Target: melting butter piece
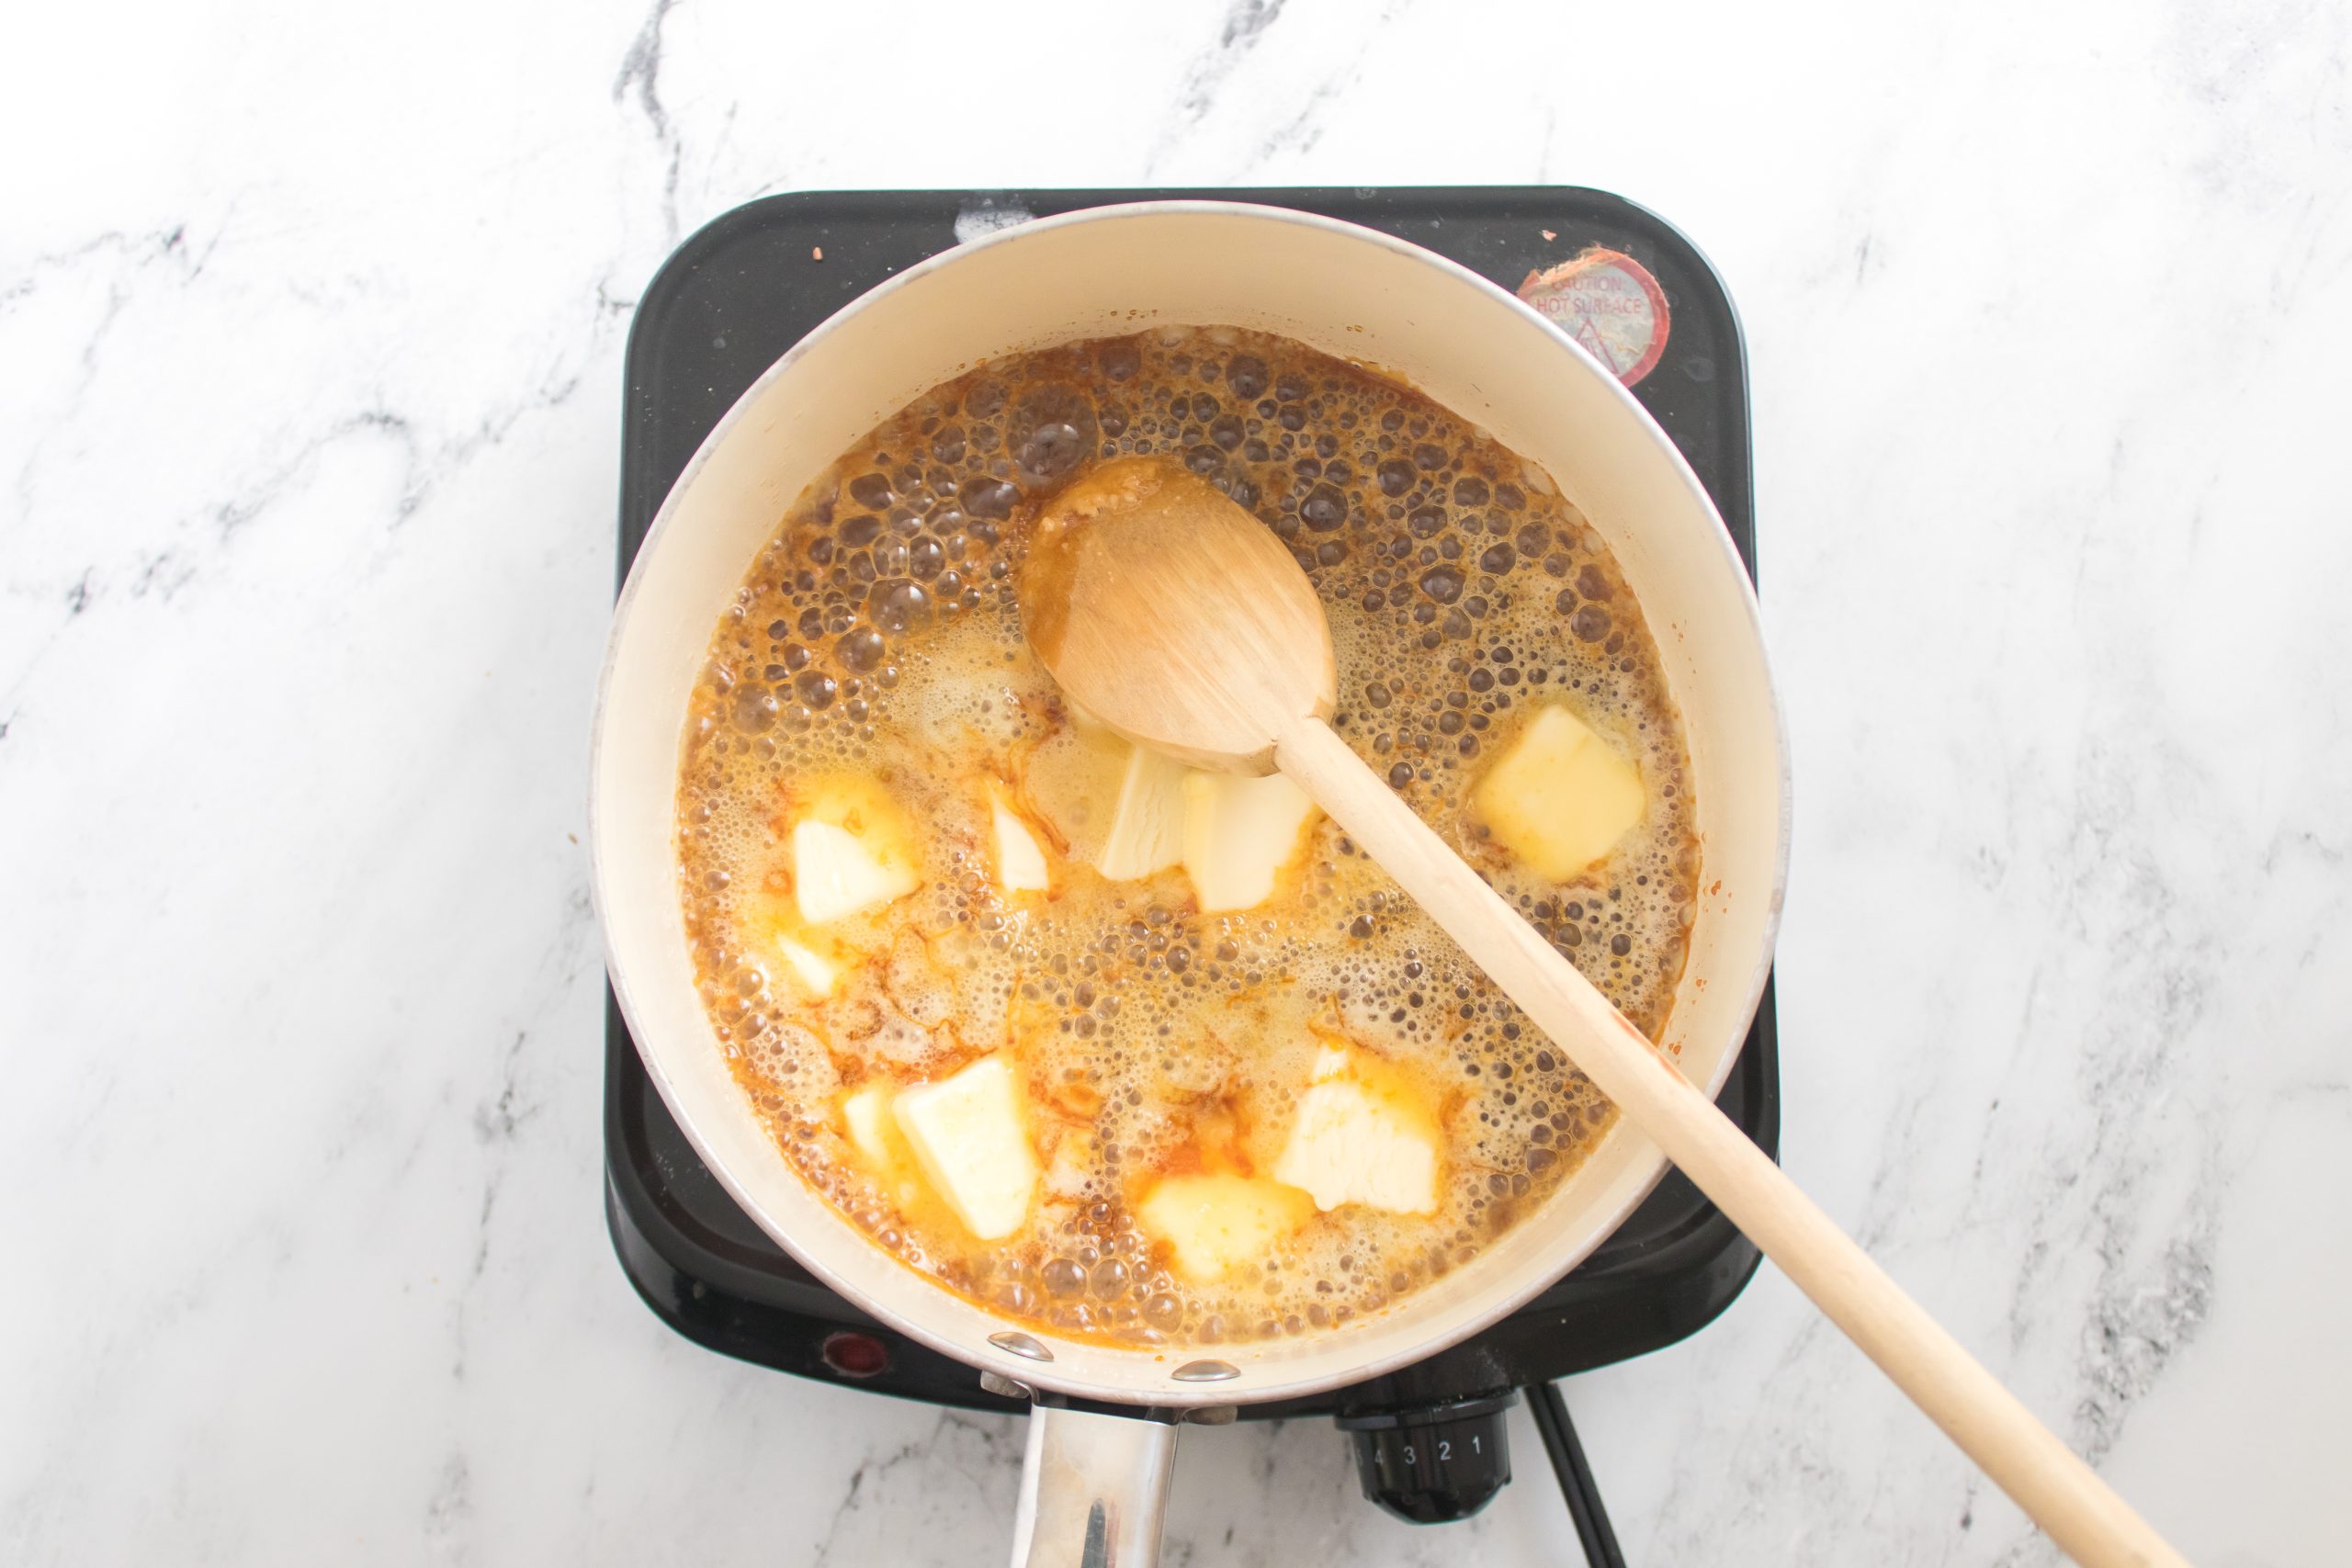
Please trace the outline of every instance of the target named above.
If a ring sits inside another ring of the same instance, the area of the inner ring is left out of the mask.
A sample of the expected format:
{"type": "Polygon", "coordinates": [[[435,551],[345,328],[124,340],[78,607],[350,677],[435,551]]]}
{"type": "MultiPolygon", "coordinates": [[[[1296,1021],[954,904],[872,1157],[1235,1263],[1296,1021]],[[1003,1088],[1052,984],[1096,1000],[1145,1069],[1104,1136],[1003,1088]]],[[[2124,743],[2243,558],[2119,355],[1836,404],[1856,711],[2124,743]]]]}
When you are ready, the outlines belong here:
{"type": "Polygon", "coordinates": [[[1186,784],[1189,770],[1181,763],[1147,748],[1130,745],[1112,821],[1098,869],[1107,877],[1121,880],[1147,877],[1179,863],[1182,857],[1187,830],[1186,784]]]}
{"type": "Polygon", "coordinates": [[[1023,801],[1050,828],[1069,854],[1099,867],[1111,817],[1133,749],[1125,739],[1079,720],[1057,730],[1023,758],[1019,765],[1023,801]]]}
{"type": "Polygon", "coordinates": [[[1193,772],[1183,779],[1183,863],[1204,912],[1211,913],[1252,908],[1272,896],[1278,874],[1298,855],[1306,829],[1317,809],[1299,788],[1279,773],[1255,778],[1193,772]]]}
{"type": "Polygon", "coordinates": [[[1498,842],[1546,878],[1566,881],[1606,854],[1644,813],[1645,796],[1638,768],[1564,707],[1551,705],[1541,709],[1480,783],[1473,795],[1476,809],[1498,842]]]}
{"type": "Polygon", "coordinates": [[[1084,1200],[1099,1168],[1099,1145],[1090,1131],[1080,1127],[1066,1130],[1056,1144],[1042,1178],[1047,1201],[1074,1204],[1084,1200]]]}
{"type": "Polygon", "coordinates": [[[820,999],[832,994],[842,968],[831,958],[793,937],[777,937],[776,946],[790,970],[808,994],[820,999]]]}
{"type": "Polygon", "coordinates": [[[979,1059],[946,1079],[906,1089],[893,1100],[892,1111],[926,1181],[944,1198],[966,1228],[980,1240],[994,1240],[1013,1233],[1024,1222],[1039,1179],[1040,1167],[1027,1137],[1013,1073],[1001,1055],[979,1059]]]}
{"type": "Polygon", "coordinates": [[[806,819],[794,827],[792,840],[796,897],[803,919],[812,924],[825,924],[891,901],[914,890],[920,881],[911,867],[876,853],[862,836],[833,824],[806,819]]]}
{"type": "Polygon", "coordinates": [[[1026,822],[1008,804],[1000,793],[991,792],[991,813],[998,885],[1007,894],[1028,891],[1048,891],[1052,884],[1045,852],[1026,822]]]}
{"type": "Polygon", "coordinates": [[[887,1084],[870,1083],[842,1097],[840,1108],[844,1131],[860,1163],[876,1177],[902,1206],[914,1201],[919,1194],[917,1167],[913,1154],[892,1117],[891,1104],[894,1090],[887,1084]]]}
{"type": "Polygon", "coordinates": [[[842,1103],[842,1119],[851,1145],[872,1166],[885,1170],[898,1166],[907,1149],[890,1116],[890,1091],[880,1084],[870,1084],[845,1096],[842,1103]]]}
{"type": "Polygon", "coordinates": [[[1238,1264],[1255,1260],[1309,1217],[1313,1206],[1306,1193],[1277,1181],[1230,1174],[1174,1176],[1161,1179],[1137,1207],[1137,1216],[1149,1234],[1169,1243],[1177,1269],[1193,1280],[1206,1282],[1222,1276],[1238,1264]]]}
{"type": "Polygon", "coordinates": [[[819,785],[790,833],[795,896],[802,919],[812,926],[829,923],[888,903],[915,890],[922,884],[910,837],[901,814],[877,786],[862,780],[836,780],[819,785]]]}
{"type": "Polygon", "coordinates": [[[1351,1202],[1393,1213],[1430,1213],[1438,1207],[1437,1134],[1434,1120],[1401,1075],[1363,1053],[1327,1045],[1318,1052],[1309,1086],[1301,1097],[1294,1126],[1272,1173],[1278,1180],[1306,1190],[1322,1212],[1351,1202]]]}

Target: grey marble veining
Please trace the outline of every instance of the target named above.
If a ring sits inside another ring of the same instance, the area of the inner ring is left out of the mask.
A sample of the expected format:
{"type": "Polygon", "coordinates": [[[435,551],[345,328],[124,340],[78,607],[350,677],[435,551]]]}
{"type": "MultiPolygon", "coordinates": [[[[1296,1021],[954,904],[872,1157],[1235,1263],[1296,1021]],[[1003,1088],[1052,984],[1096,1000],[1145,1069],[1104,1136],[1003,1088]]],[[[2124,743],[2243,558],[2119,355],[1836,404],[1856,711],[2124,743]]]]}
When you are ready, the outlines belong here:
{"type": "MultiPolygon", "coordinates": [[[[0,958],[10,1077],[0,1121],[12,1288],[0,1305],[0,1558],[18,1562],[994,1562],[1010,1529],[1019,1426],[857,1396],[721,1361],[668,1335],[633,1298],[608,1254],[599,1210],[599,956],[580,842],[588,714],[609,598],[621,344],[639,288],[684,233],[752,195],[805,187],[1566,182],[1621,190],[1684,226],[1725,271],[1750,334],[1766,622],[1794,735],[1798,837],[1780,972],[1790,1168],[2199,1562],[2249,1568],[2340,1561],[2335,1497],[2352,1447],[2352,1359],[2338,1330],[2352,1217],[2352,507],[2337,469],[2352,389],[2352,20],[2306,4],[1641,10],[1280,0],[1012,16],[982,7],[788,8],[713,0],[484,6],[424,0],[402,7],[39,7],[21,19],[0,175],[0,958]]],[[[1568,1389],[1628,1551],[1640,1563],[2047,1564],[2049,1547],[1770,1271],[1704,1335],[1568,1389]]],[[[1167,1556],[1180,1565],[1573,1562],[1565,1517],[1522,1415],[1516,1484],[1471,1525],[1417,1531],[1371,1511],[1324,1423],[1187,1432],[1167,1556]]]]}

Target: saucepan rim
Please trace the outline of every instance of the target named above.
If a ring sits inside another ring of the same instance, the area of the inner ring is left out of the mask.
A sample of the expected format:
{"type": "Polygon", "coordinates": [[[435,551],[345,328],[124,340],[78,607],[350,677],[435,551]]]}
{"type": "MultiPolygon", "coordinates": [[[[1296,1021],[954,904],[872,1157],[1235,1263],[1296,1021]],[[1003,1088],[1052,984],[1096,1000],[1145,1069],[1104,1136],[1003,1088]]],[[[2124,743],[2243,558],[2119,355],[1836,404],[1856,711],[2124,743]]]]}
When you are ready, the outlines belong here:
{"type": "MultiPolygon", "coordinates": [[[[1747,641],[1762,679],[1779,807],[1768,908],[1739,1017],[1742,1034],[1758,1004],[1770,969],[1788,867],[1791,819],[1787,733],[1777,686],[1772,681],[1753,589],[1718,512],[1679,450],[1627,390],[1578,344],[1524,302],[1457,263],[1396,237],[1317,214],[1247,201],[1171,200],[1115,204],[1035,220],[941,252],[849,301],[766,368],[718,421],[673,484],[650,527],[617,601],[597,688],[589,799],[592,886],[614,992],[654,1081],[688,1139],[731,1197],[821,1281],[895,1329],[955,1359],[1033,1387],[1105,1403],[1174,1408],[1288,1399],[1376,1376],[1426,1357],[1517,1310],[1590,1253],[1640,1204],[1668,1168],[1653,1148],[1654,1171],[1605,1210],[1588,1210],[1588,1237],[1480,1300],[1476,1309],[1434,1310],[1424,1335],[1404,1337],[1391,1353],[1320,1376],[1185,1386],[1170,1382],[1165,1362],[1136,1357],[1135,1377],[1113,1384],[992,1347],[985,1350],[936,1331],[901,1302],[927,1292],[974,1303],[903,1265],[903,1288],[878,1292],[841,1278],[815,1247],[805,1248],[769,1218],[750,1180],[708,1147],[691,1113],[675,1103],[659,1051],[647,1044],[628,965],[616,942],[607,911],[606,818],[601,773],[613,718],[612,689],[628,627],[651,562],[678,522],[697,478],[738,432],[763,392],[853,320],[922,280],[989,251],[1031,243],[1073,227],[1170,215],[1230,216],[1320,230],[1402,256],[1527,319],[1601,384],[1645,428],[1713,527],[1723,567],[1736,578],[1748,623],[1736,630],[1747,641]]],[[[1706,1091],[1719,1092],[1742,1048],[1736,1036],[1716,1063],[1706,1091]]],[[[938,381],[968,367],[941,367],[938,381]]],[[[1005,1329],[1027,1332],[1008,1319],[1005,1329]]]]}

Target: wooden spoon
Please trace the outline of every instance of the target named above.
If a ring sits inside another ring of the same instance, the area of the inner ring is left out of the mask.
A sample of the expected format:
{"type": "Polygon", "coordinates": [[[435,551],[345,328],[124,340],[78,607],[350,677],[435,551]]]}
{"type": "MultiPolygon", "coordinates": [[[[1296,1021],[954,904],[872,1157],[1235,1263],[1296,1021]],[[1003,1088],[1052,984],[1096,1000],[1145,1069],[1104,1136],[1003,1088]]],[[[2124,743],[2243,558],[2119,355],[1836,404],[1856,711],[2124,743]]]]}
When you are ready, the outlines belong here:
{"type": "Polygon", "coordinates": [[[1288,549],[1257,519],[1204,480],[1163,458],[1124,458],[1102,465],[1050,502],[1032,534],[1020,590],[1029,640],[1069,697],[1127,738],[1207,770],[1288,776],[1406,889],[1528,1016],[1962,1450],[2075,1560],[2091,1566],[2185,1564],[2184,1560],[1876,1265],[1567,961],[1527,924],[1333,732],[1335,660],[1322,605],[1288,549]]]}

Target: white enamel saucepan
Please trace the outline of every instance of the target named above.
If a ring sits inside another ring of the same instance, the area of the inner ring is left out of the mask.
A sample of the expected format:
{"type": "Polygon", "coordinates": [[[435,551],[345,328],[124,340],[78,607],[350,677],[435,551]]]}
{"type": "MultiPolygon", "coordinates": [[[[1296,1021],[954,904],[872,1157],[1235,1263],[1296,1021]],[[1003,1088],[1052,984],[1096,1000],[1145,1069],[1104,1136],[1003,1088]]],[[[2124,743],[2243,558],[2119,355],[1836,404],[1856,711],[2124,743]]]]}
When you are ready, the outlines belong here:
{"type": "Polygon", "coordinates": [[[1621,1121],[1552,1196],[1476,1258],[1378,1314],[1296,1339],[1194,1349],[1119,1349],[1017,1327],[898,1263],[803,1184],[775,1146],[737,1085],[698,998],[676,886],[673,802],[684,717],[713,629],[755,557],[803,490],[871,428],[928,389],[1001,355],[1168,324],[1228,325],[1281,334],[1404,379],[1544,471],[1607,540],[1645,614],[1685,725],[1703,852],[1703,890],[1666,1038],[1685,1074],[1712,1094],[1727,1076],[1768,971],[1788,851],[1785,745],[1749,584],[1712,503],[1665,434],[1606,371],[1521,301],[1453,263],[1389,236],[1314,216],[1241,204],[1185,202],[1112,207],[1035,222],[954,249],[846,306],[761,377],[713,430],[662,507],[621,595],[603,679],[594,758],[592,826],[596,892],[614,987],[653,1081],[701,1156],[761,1226],[833,1289],[900,1331],[1035,1394],[1015,1563],[1149,1562],[1182,1416],[1340,1387],[1419,1359],[1497,1321],[1590,1253],[1646,1194],[1666,1168],[1657,1146],[1621,1121]]]}

